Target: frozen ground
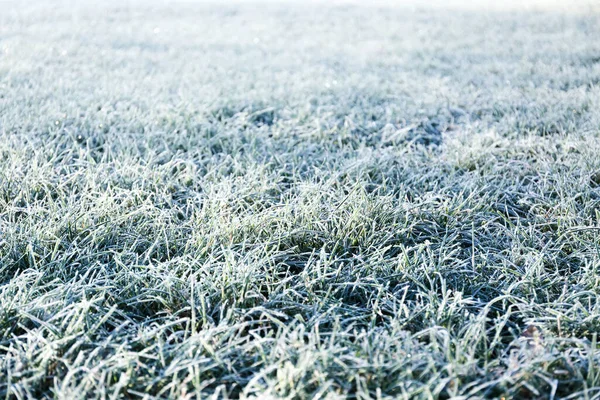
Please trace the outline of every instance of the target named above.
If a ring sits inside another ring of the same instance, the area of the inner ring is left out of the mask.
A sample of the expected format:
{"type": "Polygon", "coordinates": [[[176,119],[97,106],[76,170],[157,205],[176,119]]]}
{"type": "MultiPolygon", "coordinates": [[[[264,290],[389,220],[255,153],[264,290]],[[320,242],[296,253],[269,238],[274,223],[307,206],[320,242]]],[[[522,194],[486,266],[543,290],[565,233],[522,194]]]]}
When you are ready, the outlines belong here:
{"type": "Polygon", "coordinates": [[[600,8],[591,3],[515,2],[503,7],[461,0],[429,6],[405,2],[270,3],[118,2],[2,1],[0,16],[0,397],[13,398],[368,398],[600,398],[600,184],[600,8]]]}

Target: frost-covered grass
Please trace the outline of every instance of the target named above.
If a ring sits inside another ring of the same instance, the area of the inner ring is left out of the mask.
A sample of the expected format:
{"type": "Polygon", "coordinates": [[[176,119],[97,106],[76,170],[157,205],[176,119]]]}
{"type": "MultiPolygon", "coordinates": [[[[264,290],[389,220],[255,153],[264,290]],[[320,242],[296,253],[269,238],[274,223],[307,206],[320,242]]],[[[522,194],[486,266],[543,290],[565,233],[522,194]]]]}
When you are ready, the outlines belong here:
{"type": "Polygon", "coordinates": [[[0,397],[10,398],[301,398],[537,398],[600,399],[600,67],[600,8],[580,2],[567,8],[531,8],[443,7],[310,3],[228,4],[141,2],[8,2],[0,4],[0,397]]]}

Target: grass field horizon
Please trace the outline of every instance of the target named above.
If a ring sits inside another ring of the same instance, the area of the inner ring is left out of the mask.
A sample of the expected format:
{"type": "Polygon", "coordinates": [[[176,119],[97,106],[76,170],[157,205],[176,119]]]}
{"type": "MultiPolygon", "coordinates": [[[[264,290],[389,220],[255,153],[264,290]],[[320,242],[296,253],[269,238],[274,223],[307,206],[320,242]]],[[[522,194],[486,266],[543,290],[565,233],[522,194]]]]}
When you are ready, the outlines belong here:
{"type": "Polygon", "coordinates": [[[512,1],[505,7],[462,1],[425,6],[411,1],[367,5],[356,2],[151,2],[0,2],[0,397],[8,399],[220,399],[450,399],[600,399],[600,40],[600,8],[592,2],[512,1]]]}

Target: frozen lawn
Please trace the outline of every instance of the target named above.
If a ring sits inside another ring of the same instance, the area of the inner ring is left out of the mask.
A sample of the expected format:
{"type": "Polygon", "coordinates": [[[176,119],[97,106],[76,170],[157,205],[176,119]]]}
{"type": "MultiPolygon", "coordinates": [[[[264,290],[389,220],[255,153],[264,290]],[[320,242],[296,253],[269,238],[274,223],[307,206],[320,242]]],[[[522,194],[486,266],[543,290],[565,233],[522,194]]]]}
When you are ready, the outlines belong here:
{"type": "Polygon", "coordinates": [[[218,3],[10,1],[0,3],[0,397],[73,399],[172,398],[494,398],[600,398],[600,170],[600,7],[579,2],[564,6],[538,1],[512,1],[507,8],[440,3],[435,7],[404,3],[371,5],[343,3],[218,3]]]}

